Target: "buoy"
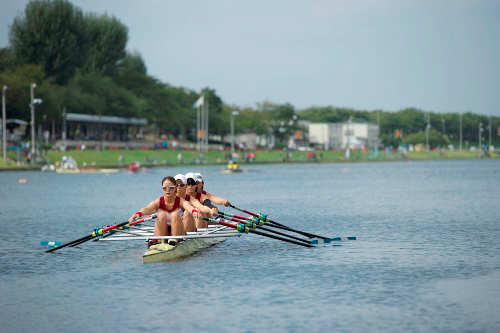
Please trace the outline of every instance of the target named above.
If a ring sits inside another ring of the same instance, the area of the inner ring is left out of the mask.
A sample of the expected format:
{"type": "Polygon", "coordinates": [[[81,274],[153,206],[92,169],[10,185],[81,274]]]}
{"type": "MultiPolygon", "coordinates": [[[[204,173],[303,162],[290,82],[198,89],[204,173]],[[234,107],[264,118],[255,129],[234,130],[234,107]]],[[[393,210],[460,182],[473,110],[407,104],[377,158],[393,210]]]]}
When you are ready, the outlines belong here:
{"type": "Polygon", "coordinates": [[[19,178],[19,183],[23,184],[28,183],[28,179],[26,178],[21,178],[20,180],[19,178]]]}

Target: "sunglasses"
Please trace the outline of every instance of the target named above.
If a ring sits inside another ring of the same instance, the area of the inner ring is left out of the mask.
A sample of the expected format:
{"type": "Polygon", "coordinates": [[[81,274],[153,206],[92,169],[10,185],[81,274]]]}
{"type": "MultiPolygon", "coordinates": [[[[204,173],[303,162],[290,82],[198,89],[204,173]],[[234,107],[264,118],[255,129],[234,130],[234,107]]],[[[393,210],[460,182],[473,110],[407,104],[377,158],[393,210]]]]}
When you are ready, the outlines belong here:
{"type": "Polygon", "coordinates": [[[187,186],[195,186],[198,184],[190,182],[189,182],[188,181],[187,186]]]}
{"type": "Polygon", "coordinates": [[[176,184],[177,187],[184,187],[187,185],[183,184],[176,184]]]}
{"type": "Polygon", "coordinates": [[[164,191],[172,190],[175,189],[176,186],[164,186],[162,187],[164,191]]]}

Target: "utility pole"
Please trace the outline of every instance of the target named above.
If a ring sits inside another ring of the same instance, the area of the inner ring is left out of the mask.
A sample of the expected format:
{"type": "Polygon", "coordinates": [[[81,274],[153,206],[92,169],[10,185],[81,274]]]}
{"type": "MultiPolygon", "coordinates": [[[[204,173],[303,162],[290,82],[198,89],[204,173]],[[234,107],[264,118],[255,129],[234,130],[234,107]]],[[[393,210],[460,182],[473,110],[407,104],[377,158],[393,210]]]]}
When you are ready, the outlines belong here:
{"type": "Polygon", "coordinates": [[[459,135],[460,141],[459,139],[460,145],[460,151],[462,151],[462,113],[460,113],[460,131],[459,135]]]}
{"type": "Polygon", "coordinates": [[[209,154],[208,153],[209,141],[209,106],[208,99],[205,104],[204,102],[204,107],[206,103],[205,118],[206,116],[205,125],[205,153],[209,154]]]}
{"type": "Polygon", "coordinates": [[[488,150],[490,149],[491,145],[491,115],[489,115],[489,143],[488,150]]]}
{"type": "Polygon", "coordinates": [[[6,130],[6,120],[7,122],[6,115],[6,93],[7,87],[8,86],[4,85],[2,91],[2,137],[3,157],[3,163],[6,164],[7,162],[7,149],[6,130]]]}
{"type": "Polygon", "coordinates": [[[30,93],[31,101],[30,99],[31,115],[31,135],[32,139],[31,156],[31,162],[32,164],[34,160],[35,150],[35,120],[34,99],[34,90],[36,87],[36,83],[32,83],[30,87],[30,93]]]}
{"type": "Polygon", "coordinates": [[[62,127],[62,138],[64,142],[64,146],[66,149],[67,144],[66,141],[67,137],[67,133],[66,112],[66,107],[64,104],[63,108],[63,112],[62,127]]]}
{"type": "Polygon", "coordinates": [[[430,121],[430,113],[427,113],[426,118],[427,122],[426,129],[426,149],[429,153],[430,148],[429,145],[429,139],[430,121]]]}
{"type": "Polygon", "coordinates": [[[200,153],[200,108],[201,107],[197,106],[197,121],[196,138],[196,148],[200,153]]]}
{"type": "Polygon", "coordinates": [[[480,122],[479,125],[479,131],[478,129],[479,135],[478,134],[479,138],[479,149],[480,157],[482,157],[482,153],[481,138],[482,126],[482,122],[480,122]]]}
{"type": "MultiPolygon", "coordinates": [[[[231,114],[231,123],[230,121],[231,129],[231,151],[232,155],[233,155],[235,151],[234,142],[234,117],[239,115],[239,112],[237,111],[233,111],[231,114]]],[[[232,157],[231,158],[232,160],[232,157]]]]}

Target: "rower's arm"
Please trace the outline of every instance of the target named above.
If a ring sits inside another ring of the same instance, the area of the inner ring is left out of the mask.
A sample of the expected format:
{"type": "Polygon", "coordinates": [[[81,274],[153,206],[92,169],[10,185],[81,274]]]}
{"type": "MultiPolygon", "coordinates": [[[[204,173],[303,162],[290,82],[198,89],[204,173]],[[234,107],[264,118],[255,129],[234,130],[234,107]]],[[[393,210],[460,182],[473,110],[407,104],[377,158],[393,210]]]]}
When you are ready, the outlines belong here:
{"type": "Polygon", "coordinates": [[[184,200],[186,199],[180,198],[181,202],[180,201],[180,206],[185,210],[192,213],[193,215],[193,217],[197,218],[198,216],[198,210],[189,203],[191,202],[184,200]]]}
{"type": "Polygon", "coordinates": [[[189,200],[189,203],[200,211],[206,213],[210,214],[211,213],[211,209],[208,207],[202,204],[201,202],[194,198],[191,198],[190,202],[189,200]]]}
{"type": "Polygon", "coordinates": [[[159,208],[159,199],[157,199],[153,201],[146,206],[142,208],[137,212],[134,214],[129,218],[129,222],[131,222],[135,219],[140,217],[144,215],[149,215],[155,213],[159,208]]]}
{"type": "Polygon", "coordinates": [[[203,205],[210,208],[210,213],[212,217],[217,215],[219,212],[217,207],[213,205],[209,199],[207,197],[203,203],[203,205]]]}
{"type": "Polygon", "coordinates": [[[216,203],[214,204],[229,206],[230,204],[230,203],[227,199],[219,197],[216,196],[210,193],[206,192],[205,196],[212,202],[216,203]]]}

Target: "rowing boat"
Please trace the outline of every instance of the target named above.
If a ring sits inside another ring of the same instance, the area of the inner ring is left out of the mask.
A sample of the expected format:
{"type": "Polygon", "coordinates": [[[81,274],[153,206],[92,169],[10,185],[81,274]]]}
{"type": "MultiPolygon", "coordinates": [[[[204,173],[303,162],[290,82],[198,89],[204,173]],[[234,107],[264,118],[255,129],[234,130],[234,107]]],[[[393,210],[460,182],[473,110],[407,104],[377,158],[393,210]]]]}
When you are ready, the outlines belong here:
{"type": "Polygon", "coordinates": [[[154,236],[154,226],[150,225],[157,216],[156,213],[134,221],[124,221],[111,226],[94,229],[91,233],[63,244],[59,242],[41,241],[40,245],[49,247],[45,252],[52,252],[62,248],[76,246],[90,240],[98,241],[139,240],[148,241],[152,240],[163,241],[160,244],[151,245],[143,255],[144,263],[159,261],[166,261],[188,256],[203,249],[224,241],[228,237],[240,236],[242,234],[250,233],[314,249],[319,244],[328,244],[335,241],[350,240],[356,240],[356,237],[340,237],[330,238],[295,229],[272,220],[265,214],[257,214],[230,204],[228,206],[252,216],[246,217],[220,212],[216,218],[204,218],[213,224],[205,228],[179,236],[154,236]],[[176,240],[178,245],[170,245],[163,242],[167,241],[176,240]],[[294,236],[289,233],[299,234],[308,238],[294,236]],[[272,230],[266,226],[281,230],[282,231],[272,230]]]}
{"type": "Polygon", "coordinates": [[[215,238],[194,238],[185,240],[174,246],[166,243],[151,245],[147,251],[143,254],[143,262],[145,263],[174,260],[180,258],[189,256],[203,249],[224,241],[226,238],[219,237],[215,238]]]}
{"type": "Polygon", "coordinates": [[[153,227],[144,225],[132,228],[125,231],[117,230],[114,234],[109,237],[100,239],[101,241],[140,240],[154,240],[163,241],[175,239],[179,242],[176,246],[165,243],[161,243],[149,246],[143,257],[143,263],[173,260],[191,255],[210,246],[223,242],[228,237],[240,236],[242,234],[235,230],[223,226],[215,225],[211,225],[207,228],[199,229],[195,232],[188,232],[187,235],[179,236],[154,236],[153,227]]]}

